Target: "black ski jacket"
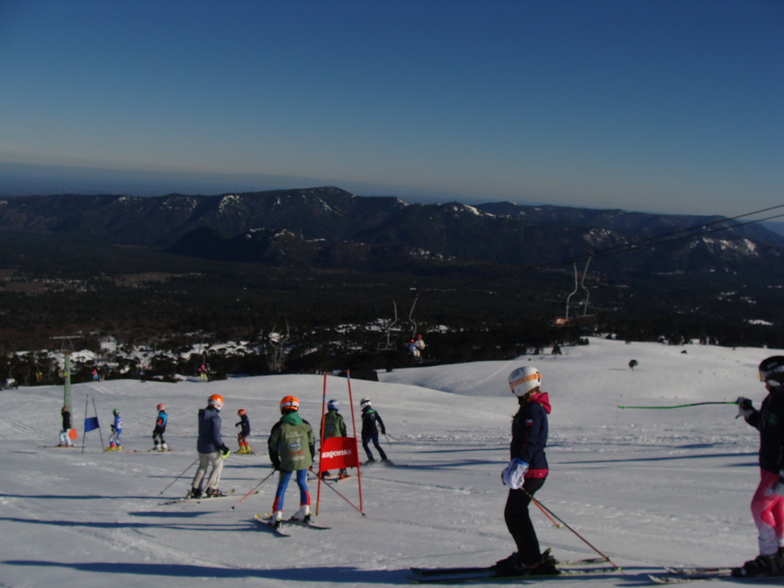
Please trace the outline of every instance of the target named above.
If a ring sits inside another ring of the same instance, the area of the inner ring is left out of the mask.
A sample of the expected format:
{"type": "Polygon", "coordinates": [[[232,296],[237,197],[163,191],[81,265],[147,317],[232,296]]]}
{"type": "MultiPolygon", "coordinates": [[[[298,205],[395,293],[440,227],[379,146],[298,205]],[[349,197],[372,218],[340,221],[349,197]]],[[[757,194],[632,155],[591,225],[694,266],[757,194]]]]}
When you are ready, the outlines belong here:
{"type": "Polygon", "coordinates": [[[784,467],[784,385],[771,389],[770,393],[763,401],[760,409],[753,412],[745,419],[748,423],[758,429],[760,434],[759,464],[761,469],[778,474],[784,467]]]}

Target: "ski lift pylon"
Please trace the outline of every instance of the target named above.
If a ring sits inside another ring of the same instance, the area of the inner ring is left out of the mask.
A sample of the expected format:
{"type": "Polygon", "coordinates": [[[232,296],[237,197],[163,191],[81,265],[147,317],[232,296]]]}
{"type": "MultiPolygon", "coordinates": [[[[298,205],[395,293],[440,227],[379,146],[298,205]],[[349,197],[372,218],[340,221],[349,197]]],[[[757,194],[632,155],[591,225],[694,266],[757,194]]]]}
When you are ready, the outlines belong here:
{"type": "Polygon", "coordinates": [[[590,292],[585,285],[585,280],[593,255],[589,255],[581,275],[577,268],[577,261],[573,262],[574,278],[574,290],[567,296],[564,315],[553,320],[552,325],[559,328],[570,327],[591,328],[595,328],[597,324],[597,319],[590,301],[590,292]],[[580,305],[582,310],[576,309],[572,314],[572,299],[580,290],[584,291],[585,296],[580,305]]]}

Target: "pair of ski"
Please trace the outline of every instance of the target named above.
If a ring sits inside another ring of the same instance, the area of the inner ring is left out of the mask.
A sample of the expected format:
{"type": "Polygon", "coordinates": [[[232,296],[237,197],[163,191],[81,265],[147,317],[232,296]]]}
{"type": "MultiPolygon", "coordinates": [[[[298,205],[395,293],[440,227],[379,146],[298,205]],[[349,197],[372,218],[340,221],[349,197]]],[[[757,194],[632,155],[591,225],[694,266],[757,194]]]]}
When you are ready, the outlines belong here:
{"type": "MultiPolygon", "coordinates": [[[[198,504],[205,501],[210,501],[223,499],[230,498],[236,498],[235,494],[235,489],[231,489],[226,495],[222,496],[203,496],[199,498],[188,497],[188,496],[167,501],[163,502],[162,505],[168,505],[175,504],[183,502],[195,502],[198,504]]],[[[252,493],[254,495],[259,493],[258,490],[252,493]]]]}
{"type": "Polygon", "coordinates": [[[743,581],[772,582],[771,578],[782,578],[784,574],[778,574],[774,575],[766,574],[761,574],[749,576],[735,576],[733,572],[738,568],[718,567],[705,567],[683,568],[665,567],[666,573],[662,574],[649,574],[649,578],[656,584],[676,584],[699,580],[725,580],[729,579],[743,581]]]}
{"type": "Polygon", "coordinates": [[[495,566],[477,567],[433,568],[411,568],[412,575],[408,578],[411,583],[422,584],[464,584],[485,582],[491,579],[495,582],[530,580],[534,581],[559,578],[568,578],[588,576],[602,576],[617,573],[621,568],[609,567],[595,567],[599,564],[607,564],[607,560],[600,558],[585,559],[558,563],[559,572],[552,574],[522,575],[511,575],[497,576],[495,566]]]}
{"type": "Polygon", "coordinates": [[[330,527],[319,526],[310,522],[301,521],[294,519],[285,520],[280,522],[279,526],[276,527],[270,524],[271,515],[268,513],[263,514],[254,514],[254,520],[260,524],[264,529],[268,530],[278,537],[289,537],[290,535],[280,530],[280,527],[283,527],[287,525],[295,525],[310,528],[316,530],[328,530],[330,527]]]}

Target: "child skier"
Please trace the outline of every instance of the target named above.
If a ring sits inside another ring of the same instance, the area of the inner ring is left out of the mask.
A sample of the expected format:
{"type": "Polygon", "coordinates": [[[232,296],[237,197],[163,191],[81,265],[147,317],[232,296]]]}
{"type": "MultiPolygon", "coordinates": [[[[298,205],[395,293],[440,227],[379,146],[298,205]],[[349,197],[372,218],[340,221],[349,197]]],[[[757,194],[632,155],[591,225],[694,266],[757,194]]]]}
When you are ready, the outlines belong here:
{"type": "MultiPolygon", "coordinates": [[[[327,412],[324,418],[324,424],[322,432],[322,440],[335,437],[347,437],[347,429],[343,418],[339,411],[339,402],[336,400],[330,400],[327,405],[327,412]]],[[[349,477],[345,468],[344,468],[339,471],[339,478],[342,479],[349,477]]],[[[330,477],[330,471],[325,471],[320,474],[323,477],[330,477]]]]}
{"type": "Polygon", "coordinates": [[[295,396],[285,396],[280,403],[281,418],[272,428],[268,441],[268,453],[274,469],[280,471],[279,479],[269,524],[276,528],[281,524],[285,493],[292,474],[296,473],[296,481],[300,491],[300,510],[292,516],[292,520],[309,523],[311,519],[310,505],[311,501],[307,485],[307,473],[312,465],[315,452],[315,438],[311,425],[298,414],[299,402],[295,396]]]}
{"type": "Polygon", "coordinates": [[[548,393],[540,391],[541,373],[535,367],[525,367],[514,370],[509,377],[510,390],[518,399],[519,409],[512,422],[512,440],[510,446],[511,461],[502,473],[502,481],[510,488],[504,512],[506,525],[516,544],[517,551],[507,558],[495,563],[495,573],[499,576],[558,574],[554,559],[550,555],[541,555],[538,539],[527,509],[535,493],[544,485],[549,470],[545,450],[548,434],[548,415],[551,410],[548,393]]]}
{"type": "Polygon", "coordinates": [[[164,435],[167,425],[168,417],[163,404],[158,404],[157,407],[158,412],[154,429],[152,436],[154,443],[154,449],[157,451],[168,451],[168,446],[165,441],[164,435]]]}
{"type": "Polygon", "coordinates": [[[381,462],[389,462],[387,456],[379,444],[379,429],[382,434],[386,435],[386,431],[385,426],[379,414],[371,406],[371,402],[369,398],[364,398],[361,400],[362,420],[362,445],[367,455],[368,459],[367,463],[372,463],[376,461],[368,446],[371,441],[380,454],[381,462]]]}
{"type": "Polygon", "coordinates": [[[249,421],[245,409],[239,409],[238,414],[240,421],[235,424],[235,427],[241,427],[237,436],[239,447],[238,453],[243,454],[249,454],[253,453],[247,441],[247,438],[251,432],[249,421]]]}
{"type": "Polygon", "coordinates": [[[207,407],[199,410],[198,415],[198,434],[197,449],[199,457],[199,464],[193,480],[191,490],[188,494],[187,498],[202,498],[201,486],[209,466],[212,466],[204,496],[208,497],[221,497],[226,495],[218,489],[223,466],[223,461],[230,453],[229,448],[222,442],[221,433],[221,419],[219,414],[224,404],[224,398],[216,393],[209,397],[207,407]]]}
{"type": "Polygon", "coordinates": [[[62,422],[62,428],[59,437],[58,447],[73,447],[74,445],[69,436],[69,431],[71,428],[71,414],[67,406],[63,406],[61,410],[62,422]]]}
{"type": "Polygon", "coordinates": [[[784,476],[784,411],[784,356],[772,356],[762,361],[758,367],[760,380],[764,382],[769,395],[763,401],[759,410],[754,409],[751,399],[738,397],[739,415],[760,432],[759,464],[761,480],[751,502],[751,509],[754,521],[758,530],[759,556],[733,571],[734,576],[784,575],[784,476]]]}
{"type": "Polygon", "coordinates": [[[109,440],[109,446],[108,450],[113,451],[121,451],[122,449],[120,437],[122,432],[122,421],[119,409],[114,409],[113,411],[114,421],[110,427],[111,433],[109,440]]]}

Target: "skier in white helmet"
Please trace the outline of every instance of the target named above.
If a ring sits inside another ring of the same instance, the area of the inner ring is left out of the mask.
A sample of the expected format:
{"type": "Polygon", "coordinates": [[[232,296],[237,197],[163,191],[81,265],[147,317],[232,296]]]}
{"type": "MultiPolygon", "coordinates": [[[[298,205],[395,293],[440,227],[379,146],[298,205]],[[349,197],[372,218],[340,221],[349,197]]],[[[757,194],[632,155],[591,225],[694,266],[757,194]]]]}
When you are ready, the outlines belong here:
{"type": "Polygon", "coordinates": [[[502,473],[502,481],[510,488],[504,512],[506,525],[516,544],[517,551],[507,558],[496,563],[495,568],[496,575],[503,576],[554,574],[559,573],[551,556],[541,554],[538,539],[529,514],[528,508],[534,494],[543,486],[548,474],[548,466],[545,454],[548,432],[548,415],[551,410],[548,393],[540,391],[542,376],[535,367],[524,367],[512,371],[508,380],[511,391],[518,399],[519,409],[512,422],[512,440],[510,446],[511,461],[502,473]]]}

